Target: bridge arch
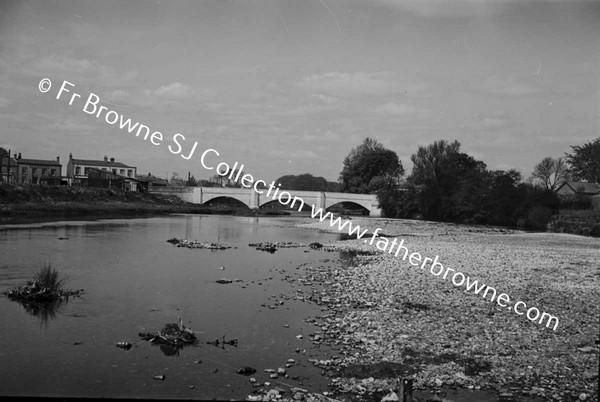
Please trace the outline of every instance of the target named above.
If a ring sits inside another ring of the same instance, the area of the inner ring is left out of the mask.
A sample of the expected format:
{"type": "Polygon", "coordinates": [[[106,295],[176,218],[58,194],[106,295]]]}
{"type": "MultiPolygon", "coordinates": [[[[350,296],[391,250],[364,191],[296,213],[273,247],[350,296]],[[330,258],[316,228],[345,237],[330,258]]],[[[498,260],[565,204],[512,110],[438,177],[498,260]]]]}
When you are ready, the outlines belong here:
{"type": "Polygon", "coordinates": [[[369,215],[370,211],[367,207],[356,202],[352,201],[342,201],[344,202],[339,202],[331,205],[326,208],[326,210],[335,210],[340,209],[344,211],[344,213],[352,211],[355,215],[359,210],[361,215],[364,214],[369,215]]]}
{"type": "Polygon", "coordinates": [[[210,205],[216,203],[223,205],[234,206],[243,206],[249,209],[251,208],[242,200],[238,198],[227,195],[221,196],[216,196],[209,199],[203,202],[202,205],[210,205]]]}
{"type": "MultiPolygon", "coordinates": [[[[235,199],[252,209],[257,209],[271,202],[279,202],[277,197],[273,198],[273,194],[267,195],[266,191],[259,193],[250,188],[195,187],[173,187],[159,188],[150,188],[150,192],[176,195],[185,201],[200,204],[204,204],[214,199],[221,197],[226,197],[235,199]]],[[[369,211],[369,215],[375,217],[379,217],[381,213],[376,195],[370,194],[339,193],[329,192],[295,191],[289,191],[293,198],[288,205],[294,203],[293,209],[299,210],[302,200],[304,203],[304,209],[310,208],[313,204],[317,209],[321,208],[325,210],[339,203],[350,202],[359,205],[369,211]]]]}

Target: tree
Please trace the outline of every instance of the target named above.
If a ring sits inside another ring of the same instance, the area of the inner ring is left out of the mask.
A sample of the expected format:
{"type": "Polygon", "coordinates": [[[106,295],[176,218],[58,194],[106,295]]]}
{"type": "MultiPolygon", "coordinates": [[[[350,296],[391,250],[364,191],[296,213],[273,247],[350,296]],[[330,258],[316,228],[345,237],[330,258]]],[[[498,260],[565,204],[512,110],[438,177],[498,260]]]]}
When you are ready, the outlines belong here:
{"type": "Polygon", "coordinates": [[[367,137],[362,144],[352,149],[343,162],[343,168],[340,174],[339,179],[342,185],[342,192],[359,193],[376,193],[383,185],[387,185],[398,182],[404,172],[402,165],[396,153],[386,148],[376,140],[367,137]]]}
{"type": "Polygon", "coordinates": [[[274,182],[281,184],[281,189],[289,190],[304,191],[328,191],[328,184],[327,180],[323,177],[316,177],[310,174],[306,173],[307,174],[295,175],[286,175],[279,178],[274,182]]]}
{"type": "Polygon", "coordinates": [[[569,179],[569,169],[565,159],[561,157],[557,158],[546,157],[534,167],[532,175],[533,179],[539,183],[545,188],[552,191],[556,190],[557,187],[565,181],[569,179]]]}
{"type": "Polygon", "coordinates": [[[8,157],[9,155],[9,151],[2,147],[0,147],[0,157],[8,157]]]}
{"type": "MultiPolygon", "coordinates": [[[[443,220],[446,214],[448,199],[451,195],[451,192],[456,183],[456,174],[450,174],[448,169],[460,162],[455,158],[451,163],[450,159],[460,153],[460,144],[456,141],[449,143],[445,140],[438,140],[426,147],[420,146],[415,154],[411,156],[413,167],[411,174],[408,178],[409,185],[420,188],[416,193],[417,199],[422,214],[425,219],[434,220],[443,220]]],[[[466,162],[466,157],[461,158],[466,162]]]]}
{"type": "Polygon", "coordinates": [[[580,146],[571,146],[573,153],[571,154],[566,154],[567,161],[570,166],[572,175],[574,179],[583,181],[600,183],[600,137],[592,141],[580,146]]]}
{"type": "Polygon", "coordinates": [[[411,155],[411,160],[413,163],[413,167],[411,175],[411,181],[417,185],[427,185],[437,181],[443,162],[449,158],[452,154],[456,154],[460,152],[460,144],[457,140],[450,144],[445,140],[438,140],[426,147],[419,146],[416,154],[411,155]]]}
{"type": "Polygon", "coordinates": [[[194,187],[198,185],[198,181],[195,179],[194,175],[189,175],[188,179],[185,184],[187,186],[194,186],[194,187]]]}
{"type": "Polygon", "coordinates": [[[513,227],[517,225],[519,218],[516,210],[527,199],[528,187],[521,183],[522,178],[520,172],[512,169],[508,171],[497,170],[490,173],[490,187],[484,208],[484,213],[486,216],[486,223],[494,225],[500,225],[513,227]]]}

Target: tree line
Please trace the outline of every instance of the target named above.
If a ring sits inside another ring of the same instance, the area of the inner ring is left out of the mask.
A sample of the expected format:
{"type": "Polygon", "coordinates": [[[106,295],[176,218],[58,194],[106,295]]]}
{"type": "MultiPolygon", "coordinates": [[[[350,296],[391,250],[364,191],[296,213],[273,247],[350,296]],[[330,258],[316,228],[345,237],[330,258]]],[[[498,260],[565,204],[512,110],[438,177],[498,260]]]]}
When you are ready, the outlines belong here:
{"type": "MultiPolygon", "coordinates": [[[[571,180],[600,183],[600,138],[580,146],[572,146],[572,152],[558,158],[547,157],[534,166],[532,175],[526,182],[517,170],[489,170],[485,163],[461,151],[461,144],[457,141],[438,140],[427,146],[421,146],[410,158],[413,164],[412,172],[405,177],[403,165],[395,152],[386,148],[376,140],[369,138],[352,150],[344,160],[339,179],[344,192],[377,194],[382,211],[387,217],[404,218],[418,218],[435,221],[484,224],[537,229],[544,228],[550,217],[558,211],[562,203],[554,191],[566,180],[571,180]]],[[[571,204],[581,209],[589,206],[589,199],[572,199],[571,204]]]]}

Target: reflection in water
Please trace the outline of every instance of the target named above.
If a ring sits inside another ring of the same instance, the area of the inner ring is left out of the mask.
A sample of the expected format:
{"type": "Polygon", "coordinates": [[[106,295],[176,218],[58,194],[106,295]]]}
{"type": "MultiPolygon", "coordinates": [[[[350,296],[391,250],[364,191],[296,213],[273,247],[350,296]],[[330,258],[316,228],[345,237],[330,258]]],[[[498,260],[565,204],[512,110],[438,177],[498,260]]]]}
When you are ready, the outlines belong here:
{"type": "MultiPolygon", "coordinates": [[[[63,300],[59,299],[56,300],[42,303],[38,302],[31,302],[20,300],[14,300],[23,306],[26,312],[40,319],[42,325],[47,326],[49,321],[56,318],[56,314],[63,303],[63,300]]],[[[68,300],[64,300],[65,304],[68,300]]]]}
{"type": "Polygon", "coordinates": [[[162,351],[165,356],[179,356],[179,353],[182,348],[183,350],[183,346],[179,345],[179,346],[167,344],[161,344],[160,346],[160,350],[162,351]]]}

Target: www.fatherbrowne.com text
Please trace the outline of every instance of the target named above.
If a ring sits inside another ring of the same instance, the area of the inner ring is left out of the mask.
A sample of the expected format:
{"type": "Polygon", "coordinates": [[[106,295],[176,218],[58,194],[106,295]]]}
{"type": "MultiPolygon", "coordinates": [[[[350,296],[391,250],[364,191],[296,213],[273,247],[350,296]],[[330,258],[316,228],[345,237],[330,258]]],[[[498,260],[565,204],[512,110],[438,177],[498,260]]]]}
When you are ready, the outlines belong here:
{"type": "MultiPolygon", "coordinates": [[[[423,256],[417,252],[410,252],[403,239],[390,239],[378,235],[382,229],[378,228],[371,233],[370,241],[365,238],[364,242],[373,245],[380,250],[396,257],[401,257],[402,261],[408,260],[409,264],[422,270],[427,269],[434,276],[451,281],[454,286],[465,287],[467,291],[480,295],[491,302],[496,301],[498,305],[513,311],[520,316],[524,315],[531,321],[551,327],[556,331],[559,323],[558,318],[533,307],[528,308],[523,301],[512,302],[508,294],[504,293],[497,294],[496,289],[472,279],[463,273],[442,265],[439,261],[439,255],[432,258],[423,256]]],[[[280,186],[273,181],[268,185],[264,180],[255,180],[251,174],[242,174],[245,165],[236,162],[231,166],[225,162],[220,162],[215,166],[208,161],[210,155],[221,156],[216,149],[207,149],[201,154],[200,163],[206,170],[215,170],[219,176],[225,176],[247,188],[252,188],[257,192],[301,212],[305,204],[304,200],[286,191],[280,191],[280,186]]],[[[119,128],[156,146],[162,145],[164,137],[160,131],[153,131],[148,126],[124,117],[123,115],[102,105],[99,96],[90,92],[83,106],[82,111],[99,119],[103,119],[110,125],[118,124],[119,128]]],[[[328,222],[331,227],[360,239],[369,233],[369,229],[363,229],[358,225],[354,225],[348,220],[344,220],[312,205],[311,218],[318,218],[320,222],[328,222]]],[[[186,138],[182,133],[176,133],[171,138],[172,144],[168,144],[168,149],[172,154],[179,155],[188,161],[192,158],[198,145],[196,140],[190,150],[183,152],[186,138]]],[[[69,106],[81,98],[80,94],[73,91],[75,85],[67,81],[63,81],[55,99],[68,99],[69,106]]],[[[50,79],[44,78],[38,84],[39,92],[46,93],[50,91],[52,84],[50,79]]]]}

